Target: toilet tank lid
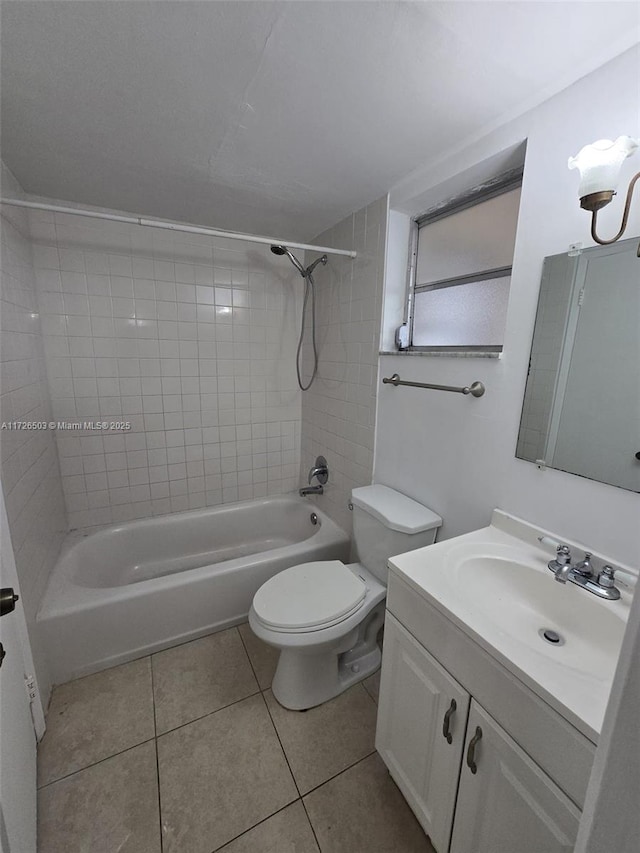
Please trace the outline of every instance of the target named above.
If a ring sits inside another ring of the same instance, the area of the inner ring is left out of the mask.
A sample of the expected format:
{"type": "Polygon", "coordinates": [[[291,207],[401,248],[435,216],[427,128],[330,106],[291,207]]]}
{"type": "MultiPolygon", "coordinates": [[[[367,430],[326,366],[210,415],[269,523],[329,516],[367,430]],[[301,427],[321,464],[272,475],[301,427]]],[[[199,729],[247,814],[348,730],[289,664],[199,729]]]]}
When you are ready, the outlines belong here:
{"type": "Polygon", "coordinates": [[[409,534],[413,534],[440,527],[442,523],[441,517],[423,505],[389,487],[379,484],[352,489],[352,503],[367,512],[393,530],[409,534]]]}

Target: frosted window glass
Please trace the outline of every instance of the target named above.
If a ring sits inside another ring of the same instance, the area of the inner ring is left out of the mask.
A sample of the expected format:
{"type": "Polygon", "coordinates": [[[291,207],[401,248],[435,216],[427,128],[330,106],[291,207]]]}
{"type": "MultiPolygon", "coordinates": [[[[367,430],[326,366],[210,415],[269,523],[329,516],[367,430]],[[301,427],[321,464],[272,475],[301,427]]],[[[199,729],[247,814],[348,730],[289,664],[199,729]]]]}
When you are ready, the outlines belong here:
{"type": "Polygon", "coordinates": [[[435,347],[502,346],[503,341],[510,281],[509,275],[498,278],[417,292],[415,297],[413,345],[435,347]]]}
{"type": "Polygon", "coordinates": [[[520,196],[520,188],[498,196],[420,228],[418,240],[417,272],[416,286],[464,276],[483,271],[512,266],[520,196]]]}

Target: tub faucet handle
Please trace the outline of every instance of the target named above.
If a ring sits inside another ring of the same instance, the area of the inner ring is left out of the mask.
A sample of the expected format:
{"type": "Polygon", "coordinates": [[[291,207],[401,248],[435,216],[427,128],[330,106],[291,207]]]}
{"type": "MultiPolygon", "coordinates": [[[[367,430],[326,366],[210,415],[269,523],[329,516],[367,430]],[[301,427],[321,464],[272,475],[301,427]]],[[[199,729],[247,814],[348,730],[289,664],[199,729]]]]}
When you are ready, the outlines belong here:
{"type": "Polygon", "coordinates": [[[321,485],[325,485],[328,481],[329,475],[327,461],[323,456],[318,456],[313,467],[309,470],[308,479],[310,485],[315,476],[321,485]]]}

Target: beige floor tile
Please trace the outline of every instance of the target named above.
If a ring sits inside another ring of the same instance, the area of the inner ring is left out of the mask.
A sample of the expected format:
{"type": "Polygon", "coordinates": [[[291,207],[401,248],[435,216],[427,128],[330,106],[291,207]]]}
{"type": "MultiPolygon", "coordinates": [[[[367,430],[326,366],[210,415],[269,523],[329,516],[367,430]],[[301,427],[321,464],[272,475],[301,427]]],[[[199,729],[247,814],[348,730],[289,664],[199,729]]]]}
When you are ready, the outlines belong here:
{"type": "Polygon", "coordinates": [[[38,799],[38,853],[142,853],[161,853],[156,760],[154,742],[148,742],[80,771],[71,776],[40,789],[38,799]]]}
{"type": "Polygon", "coordinates": [[[210,853],[285,806],[297,798],[297,792],[262,697],[258,695],[247,699],[164,735],[158,739],[158,748],[164,853],[210,853]]]}
{"type": "Polygon", "coordinates": [[[365,679],[362,683],[365,688],[371,697],[377,704],[379,692],[381,671],[380,668],[377,672],[365,679]]]}
{"type": "Polygon", "coordinates": [[[369,757],[306,796],[304,802],[323,853],[434,853],[430,843],[389,775],[381,759],[376,754],[369,757]]]}
{"type": "Polygon", "coordinates": [[[244,643],[252,665],[255,671],[261,690],[266,690],[271,686],[272,680],[277,666],[279,655],[279,650],[265,643],[256,636],[251,629],[248,623],[243,623],[239,628],[244,643]]]}
{"type": "Polygon", "coordinates": [[[152,655],[153,679],[157,733],[163,733],[256,693],[259,689],[238,631],[235,627],[152,655]]]}
{"type": "Polygon", "coordinates": [[[264,695],[296,781],[301,793],[306,793],[372,752],[374,747],[377,708],[360,683],[332,700],[306,712],[290,711],[279,705],[270,690],[264,695]]]}
{"type": "Polygon", "coordinates": [[[298,801],[247,832],[239,838],[220,848],[219,853],[320,853],[302,803],[298,801]]]}
{"type": "Polygon", "coordinates": [[[47,784],[142,742],[154,737],[153,706],[150,659],[145,658],[58,686],[54,690],[47,718],[47,731],[38,749],[38,765],[39,785],[47,784]]]}

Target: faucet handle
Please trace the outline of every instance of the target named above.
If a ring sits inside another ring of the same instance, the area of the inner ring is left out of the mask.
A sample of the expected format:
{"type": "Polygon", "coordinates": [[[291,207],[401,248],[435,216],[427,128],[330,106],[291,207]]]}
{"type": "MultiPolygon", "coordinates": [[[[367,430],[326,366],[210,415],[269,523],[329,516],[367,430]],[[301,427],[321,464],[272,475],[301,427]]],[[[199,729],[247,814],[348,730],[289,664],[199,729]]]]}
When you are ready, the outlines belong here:
{"type": "Polygon", "coordinates": [[[310,485],[314,477],[315,477],[322,486],[327,484],[329,477],[327,460],[321,455],[316,458],[314,466],[310,470],[308,476],[308,481],[310,485]]]}
{"type": "Polygon", "coordinates": [[[597,578],[597,582],[601,587],[609,589],[615,587],[615,571],[611,565],[604,565],[597,578]]]}
{"type": "Polygon", "coordinates": [[[561,565],[569,565],[571,562],[571,554],[569,546],[565,544],[558,544],[556,551],[556,562],[561,565]]]}
{"type": "Polygon", "coordinates": [[[571,569],[571,555],[569,547],[565,544],[557,544],[556,557],[547,564],[550,571],[552,571],[559,582],[566,583],[566,576],[571,569]]]}

